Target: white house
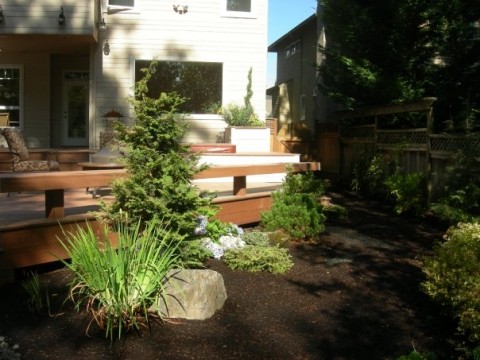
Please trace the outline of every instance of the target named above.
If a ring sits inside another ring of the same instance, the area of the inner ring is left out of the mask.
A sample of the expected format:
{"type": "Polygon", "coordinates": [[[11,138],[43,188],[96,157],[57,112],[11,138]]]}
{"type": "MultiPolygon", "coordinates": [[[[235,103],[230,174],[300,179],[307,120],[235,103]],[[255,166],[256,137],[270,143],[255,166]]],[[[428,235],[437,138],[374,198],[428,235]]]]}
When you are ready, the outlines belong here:
{"type": "Polygon", "coordinates": [[[140,68],[145,67],[153,58],[161,62],[157,80],[158,90],[174,89],[190,99],[186,104],[191,123],[187,142],[216,142],[218,132],[224,129],[224,121],[210,109],[215,105],[225,105],[233,102],[242,103],[246,92],[248,71],[252,68],[253,105],[260,116],[265,115],[265,96],[267,36],[267,0],[187,0],[179,1],[153,0],[13,0],[2,4],[0,18],[0,112],[8,112],[11,126],[21,127],[29,147],[82,147],[94,149],[99,147],[99,134],[105,127],[103,115],[113,109],[124,115],[127,122],[133,121],[128,100],[140,68]]]}

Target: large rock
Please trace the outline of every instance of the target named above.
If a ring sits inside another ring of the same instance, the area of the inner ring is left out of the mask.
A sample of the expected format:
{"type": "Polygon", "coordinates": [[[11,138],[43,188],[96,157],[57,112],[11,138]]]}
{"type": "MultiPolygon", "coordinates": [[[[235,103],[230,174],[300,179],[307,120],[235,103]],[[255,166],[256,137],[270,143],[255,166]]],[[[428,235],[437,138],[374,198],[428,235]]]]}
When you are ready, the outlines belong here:
{"type": "Polygon", "coordinates": [[[209,318],[218,310],[222,308],[227,297],[226,290],[224,284],[223,277],[218,272],[211,270],[192,270],[177,270],[172,272],[169,280],[165,286],[165,299],[160,298],[153,310],[160,313],[162,317],[171,318],[180,318],[194,320],[203,320],[209,318]]]}

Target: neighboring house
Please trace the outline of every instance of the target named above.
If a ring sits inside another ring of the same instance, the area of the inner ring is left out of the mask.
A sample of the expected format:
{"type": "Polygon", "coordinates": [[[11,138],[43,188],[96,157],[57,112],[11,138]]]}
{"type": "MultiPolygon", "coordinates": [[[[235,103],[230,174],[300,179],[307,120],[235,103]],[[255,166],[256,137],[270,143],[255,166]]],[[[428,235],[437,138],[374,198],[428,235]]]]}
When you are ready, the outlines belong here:
{"type": "Polygon", "coordinates": [[[317,90],[318,77],[317,66],[323,61],[317,45],[325,45],[324,27],[314,14],[298,25],[269,46],[267,51],[277,53],[277,64],[276,85],[267,90],[267,95],[272,95],[272,112],[271,116],[279,119],[279,136],[287,138],[299,138],[305,135],[305,130],[308,129],[309,135],[314,135],[317,124],[326,121],[326,100],[317,90]]]}
{"type": "Polygon", "coordinates": [[[249,68],[253,69],[253,104],[259,116],[264,116],[265,109],[267,1],[255,0],[211,0],[175,2],[162,0],[55,0],[33,1],[13,0],[3,4],[0,20],[0,112],[10,112],[10,125],[22,128],[29,147],[99,147],[99,134],[105,127],[103,115],[113,109],[123,114],[126,122],[133,122],[131,109],[127,100],[142,69],[153,59],[159,60],[161,65],[155,86],[155,90],[176,91],[189,98],[184,110],[190,114],[191,126],[186,142],[214,142],[225,124],[212,108],[233,102],[242,103],[246,92],[249,68]]]}

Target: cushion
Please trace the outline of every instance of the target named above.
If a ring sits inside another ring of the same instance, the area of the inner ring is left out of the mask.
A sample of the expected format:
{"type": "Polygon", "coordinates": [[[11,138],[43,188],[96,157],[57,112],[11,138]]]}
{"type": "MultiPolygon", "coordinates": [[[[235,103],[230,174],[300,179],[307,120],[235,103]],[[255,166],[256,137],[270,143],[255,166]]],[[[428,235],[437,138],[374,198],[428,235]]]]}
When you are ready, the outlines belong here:
{"type": "Polygon", "coordinates": [[[59,163],[55,161],[43,160],[29,160],[25,161],[13,162],[13,171],[19,172],[22,171],[40,171],[59,170],[59,163]]]}
{"type": "Polygon", "coordinates": [[[5,128],[2,133],[6,140],[10,151],[12,154],[14,162],[29,160],[29,153],[22,134],[19,130],[12,128],[5,128]]]}

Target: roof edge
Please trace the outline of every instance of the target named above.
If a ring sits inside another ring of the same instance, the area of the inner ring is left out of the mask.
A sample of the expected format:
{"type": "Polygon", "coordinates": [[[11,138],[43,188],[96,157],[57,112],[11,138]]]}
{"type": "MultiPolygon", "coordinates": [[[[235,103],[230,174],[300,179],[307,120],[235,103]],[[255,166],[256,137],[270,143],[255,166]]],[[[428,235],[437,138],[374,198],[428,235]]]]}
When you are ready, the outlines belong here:
{"type": "Polygon", "coordinates": [[[268,46],[268,52],[276,52],[274,49],[282,42],[285,40],[295,32],[296,32],[314,20],[316,21],[317,17],[317,13],[314,13],[299,24],[286,33],[278,39],[268,46]]]}

